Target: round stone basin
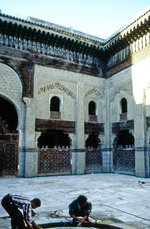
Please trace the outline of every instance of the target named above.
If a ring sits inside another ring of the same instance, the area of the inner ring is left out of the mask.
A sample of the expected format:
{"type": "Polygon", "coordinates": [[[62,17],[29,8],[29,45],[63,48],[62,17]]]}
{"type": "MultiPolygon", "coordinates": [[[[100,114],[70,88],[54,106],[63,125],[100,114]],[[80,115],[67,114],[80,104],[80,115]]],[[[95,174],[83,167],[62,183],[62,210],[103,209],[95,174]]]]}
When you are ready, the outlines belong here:
{"type": "MultiPolygon", "coordinates": [[[[62,227],[46,227],[46,229],[50,229],[51,228],[51,229],[75,229],[75,228],[82,229],[84,228],[86,229],[86,228],[95,229],[96,227],[86,227],[86,226],[83,226],[83,227],[63,227],[63,226],[62,227]]],[[[99,228],[107,229],[108,228],[109,229],[109,228],[115,228],[115,229],[123,229],[118,227],[108,227],[108,225],[105,225],[105,227],[99,227],[99,228]]],[[[97,228],[98,228],[98,227],[97,228]]]]}
{"type": "Polygon", "coordinates": [[[43,224],[38,225],[42,227],[43,228],[48,228],[46,229],[55,228],[64,229],[68,228],[66,229],[80,228],[78,229],[88,228],[95,229],[93,228],[109,229],[122,229],[122,228],[111,225],[104,224],[94,223],[88,223],[90,222],[83,223],[82,227],[77,227],[77,223],[67,222],[59,222],[55,223],[51,223],[43,224]]]}

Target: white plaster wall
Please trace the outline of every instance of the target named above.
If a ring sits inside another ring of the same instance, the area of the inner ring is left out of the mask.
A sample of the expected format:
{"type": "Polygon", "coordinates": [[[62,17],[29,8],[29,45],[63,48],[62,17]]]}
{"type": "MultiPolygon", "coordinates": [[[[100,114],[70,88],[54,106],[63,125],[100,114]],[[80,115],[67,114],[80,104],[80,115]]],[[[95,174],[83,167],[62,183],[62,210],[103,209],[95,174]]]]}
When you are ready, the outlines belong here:
{"type": "Polygon", "coordinates": [[[61,99],[62,111],[61,109],[62,114],[61,118],[62,120],[75,121],[77,117],[77,107],[75,104],[77,98],[79,98],[78,103],[78,107],[84,102],[84,121],[88,121],[88,102],[94,100],[97,106],[98,122],[104,122],[104,111],[103,107],[104,101],[104,80],[97,77],[93,77],[79,73],[75,73],[63,70],[50,68],[36,65],[35,68],[35,84],[34,95],[36,99],[36,118],[49,119],[50,115],[50,98],[53,96],[57,96],[61,99]],[[78,89],[78,85],[79,83],[83,85],[82,95],[79,94],[78,89]]]}
{"type": "Polygon", "coordinates": [[[109,111],[108,109],[110,120],[110,133],[111,131],[111,124],[115,122],[120,122],[120,102],[122,98],[126,98],[127,103],[128,115],[127,113],[128,120],[134,120],[134,134],[136,142],[136,146],[141,146],[145,145],[148,141],[149,137],[146,135],[149,135],[149,131],[146,132],[145,125],[145,118],[150,115],[150,73],[149,68],[150,58],[142,61],[116,74],[106,81],[106,88],[109,92],[109,96],[108,100],[109,104],[109,111]]]}
{"type": "MultiPolygon", "coordinates": [[[[132,66],[131,71],[132,75],[133,89],[133,93],[136,105],[141,104],[143,103],[143,99],[144,91],[145,89],[150,87],[150,58],[149,58],[145,60],[144,60],[139,63],[132,66]]],[[[147,100],[147,103],[149,103],[150,100],[147,100]]]]}
{"type": "Polygon", "coordinates": [[[120,120],[120,115],[121,111],[120,106],[121,99],[124,98],[127,100],[127,116],[128,120],[130,120],[134,119],[135,111],[135,100],[133,95],[132,80],[131,68],[129,68],[125,70],[116,74],[109,79],[108,80],[107,84],[107,88],[109,91],[109,103],[110,111],[109,109],[110,117],[110,123],[117,122],[121,121],[120,120]]]}
{"type": "MultiPolygon", "coordinates": [[[[147,88],[145,90],[145,108],[146,116],[150,116],[150,88],[147,88]]],[[[147,86],[149,87],[149,85],[147,86]]]]}

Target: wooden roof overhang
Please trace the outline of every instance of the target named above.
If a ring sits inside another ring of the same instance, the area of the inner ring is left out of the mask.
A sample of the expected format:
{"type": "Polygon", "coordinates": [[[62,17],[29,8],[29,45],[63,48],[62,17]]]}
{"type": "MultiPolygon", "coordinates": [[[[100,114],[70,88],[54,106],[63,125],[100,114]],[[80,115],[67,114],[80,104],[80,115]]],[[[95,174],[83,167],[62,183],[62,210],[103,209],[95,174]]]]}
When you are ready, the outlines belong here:
{"type": "Polygon", "coordinates": [[[53,32],[49,30],[48,32],[48,29],[44,30],[39,27],[33,28],[35,27],[29,24],[31,23],[23,23],[19,24],[15,22],[15,24],[12,19],[12,21],[2,20],[2,18],[0,18],[0,32],[1,34],[19,38],[38,42],[57,47],[63,48],[69,50],[73,52],[77,52],[95,57],[102,59],[104,53],[102,45],[98,42],[94,41],[93,42],[88,40],[88,42],[81,38],[82,37],[76,38],[73,37],[75,36],[68,36],[53,32]]]}
{"type": "Polygon", "coordinates": [[[13,37],[17,37],[28,40],[35,41],[49,45],[62,48],[69,50],[73,52],[77,52],[95,57],[105,61],[108,58],[129,45],[150,31],[150,9],[149,9],[138,18],[118,32],[106,40],[101,42],[80,36],[76,34],[68,33],[66,31],[62,31],[47,27],[42,25],[38,25],[34,23],[20,19],[11,17],[9,16],[0,14],[0,33],[8,35],[13,37]]]}
{"type": "Polygon", "coordinates": [[[129,45],[141,37],[142,37],[148,33],[149,31],[150,33],[150,15],[142,20],[138,20],[134,22],[130,25],[126,27],[122,30],[113,36],[108,40],[106,41],[104,45],[104,49],[105,55],[109,57],[109,56],[113,55],[117,52],[129,45]]]}

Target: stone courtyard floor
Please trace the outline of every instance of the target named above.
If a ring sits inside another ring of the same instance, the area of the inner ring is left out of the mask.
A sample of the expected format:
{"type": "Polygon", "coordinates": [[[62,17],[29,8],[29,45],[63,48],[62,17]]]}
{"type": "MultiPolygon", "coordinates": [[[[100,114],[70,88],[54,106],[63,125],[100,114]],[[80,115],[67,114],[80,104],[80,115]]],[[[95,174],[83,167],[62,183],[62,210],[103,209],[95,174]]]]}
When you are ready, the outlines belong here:
{"type": "MultiPolygon", "coordinates": [[[[69,221],[70,219],[68,212],[68,207],[69,203],[81,194],[87,196],[89,202],[91,202],[93,206],[91,216],[92,221],[105,224],[114,225],[126,229],[130,229],[134,228],[139,229],[143,229],[150,228],[150,178],[140,178],[132,176],[115,174],[103,174],[72,175],[64,176],[54,176],[30,178],[0,178],[0,199],[8,193],[22,194],[25,195],[31,199],[36,198],[40,198],[42,203],[41,207],[36,209],[35,221],[40,224],[51,222],[69,221]]],[[[10,228],[10,220],[7,214],[0,204],[0,229],[10,228]]]]}

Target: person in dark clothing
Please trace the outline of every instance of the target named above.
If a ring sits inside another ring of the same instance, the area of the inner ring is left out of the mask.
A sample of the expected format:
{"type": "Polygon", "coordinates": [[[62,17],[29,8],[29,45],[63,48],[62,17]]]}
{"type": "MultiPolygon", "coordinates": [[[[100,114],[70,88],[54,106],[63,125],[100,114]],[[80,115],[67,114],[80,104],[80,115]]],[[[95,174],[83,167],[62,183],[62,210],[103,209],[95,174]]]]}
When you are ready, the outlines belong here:
{"type": "Polygon", "coordinates": [[[82,195],[80,195],[80,196],[69,204],[69,212],[70,216],[74,219],[72,220],[79,222],[77,226],[81,226],[85,221],[87,221],[91,222],[89,218],[90,212],[91,214],[92,204],[89,202],[87,202],[87,197],[86,197],[82,195]]]}
{"type": "Polygon", "coordinates": [[[32,208],[34,209],[40,206],[41,204],[41,203],[40,199],[36,199],[36,198],[30,201],[29,199],[23,196],[19,195],[11,194],[10,193],[3,197],[3,198],[1,202],[2,205],[9,215],[11,219],[11,223],[12,229],[26,229],[24,228],[34,229],[32,228],[39,229],[43,229],[35,223],[32,218],[32,208]],[[22,209],[23,211],[23,216],[20,210],[18,209],[22,209]],[[25,225],[26,222],[27,227],[25,225]]]}

